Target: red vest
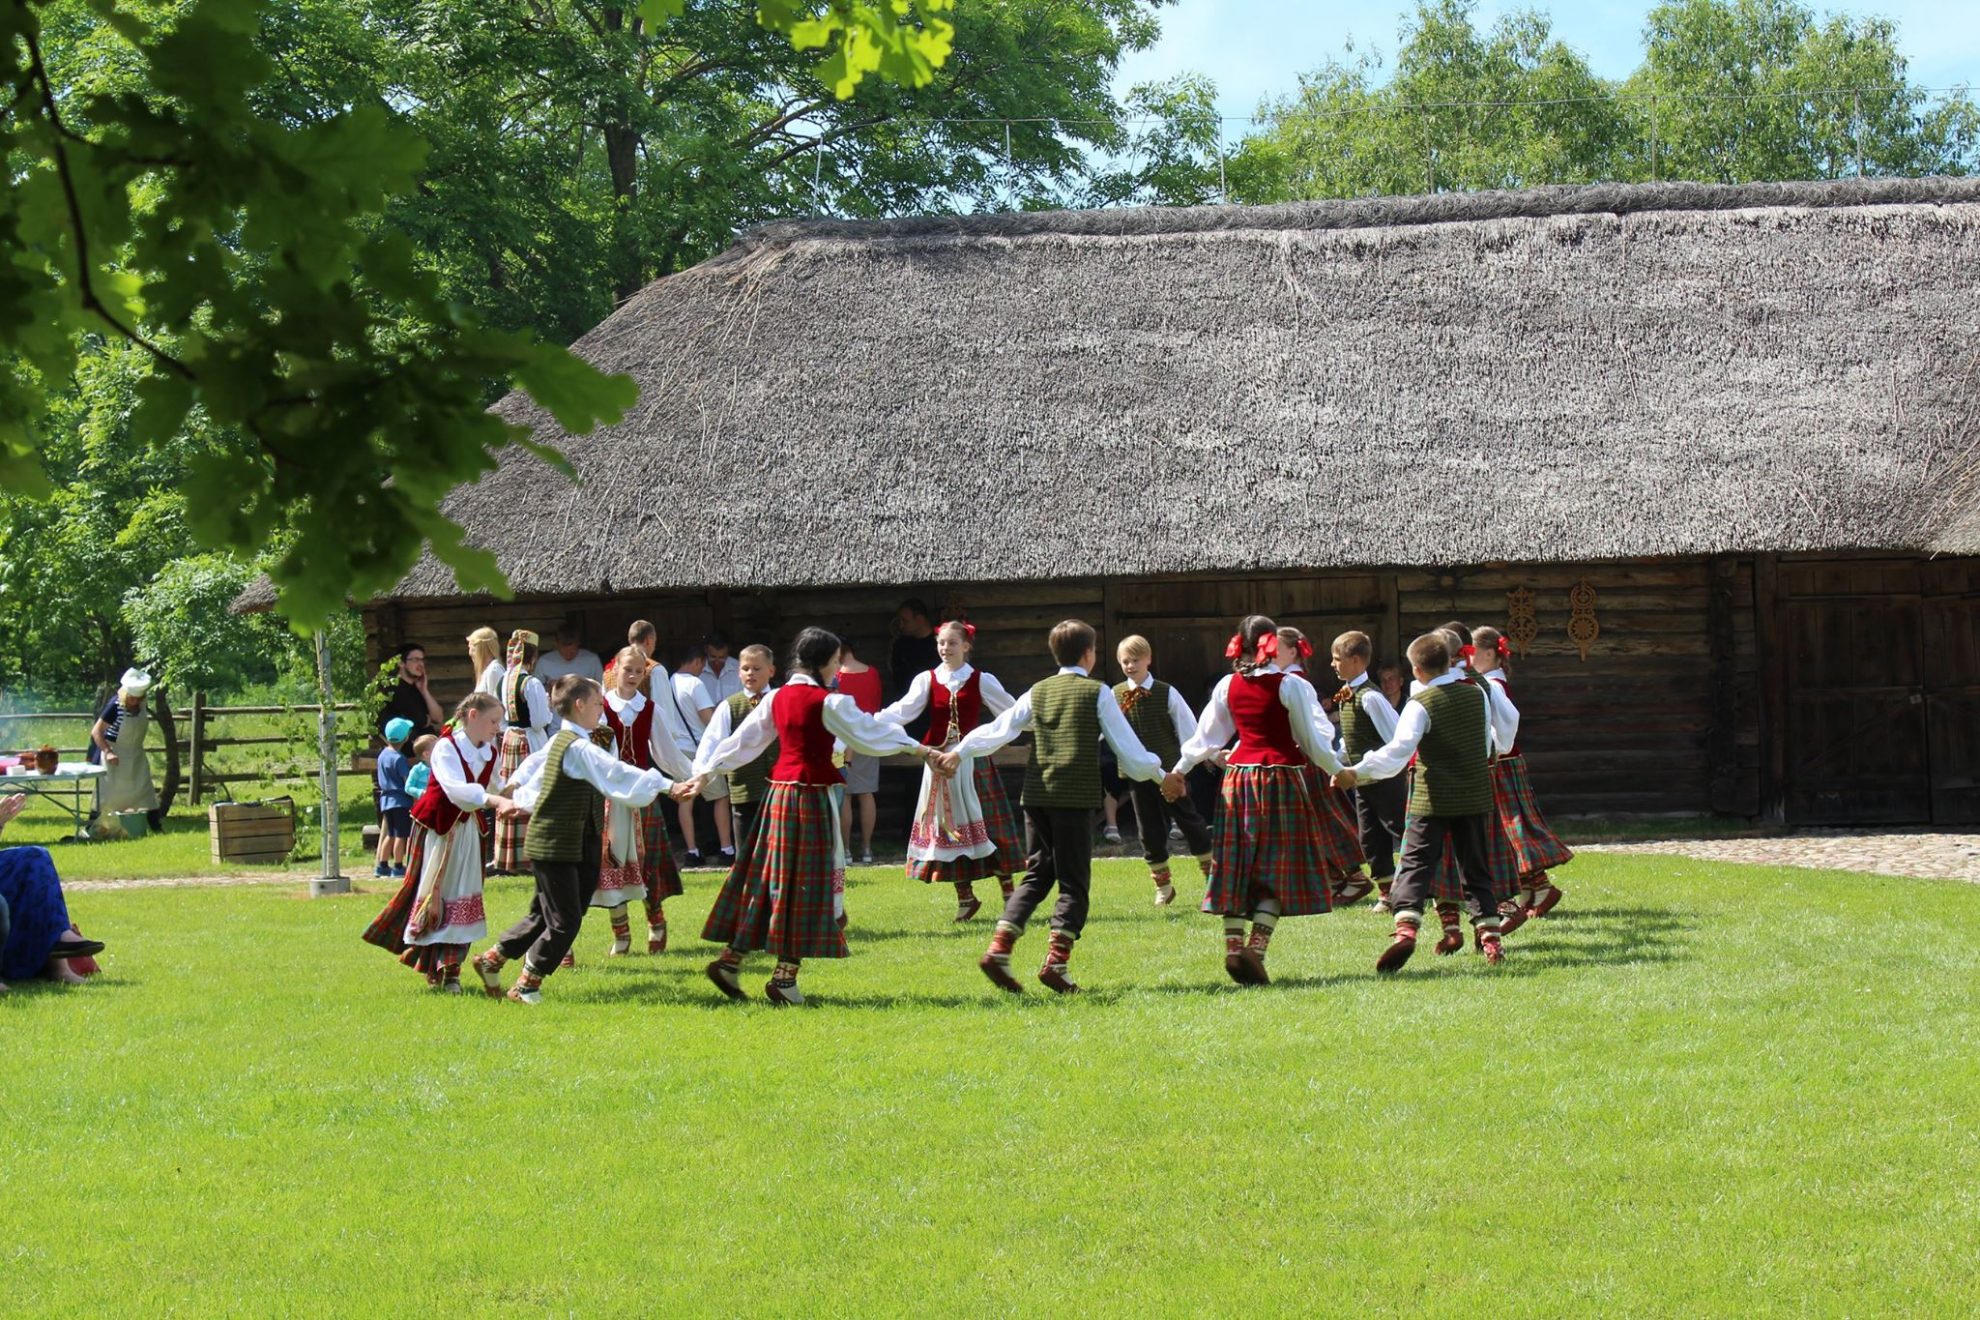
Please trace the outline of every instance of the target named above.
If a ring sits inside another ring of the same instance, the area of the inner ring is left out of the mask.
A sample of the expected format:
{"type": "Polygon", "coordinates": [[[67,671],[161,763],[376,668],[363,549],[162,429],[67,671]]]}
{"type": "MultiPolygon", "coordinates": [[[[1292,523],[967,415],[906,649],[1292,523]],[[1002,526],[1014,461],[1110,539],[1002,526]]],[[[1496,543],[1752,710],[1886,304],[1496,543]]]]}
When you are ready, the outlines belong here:
{"type": "MultiPolygon", "coordinates": [[[[436,833],[444,835],[452,830],[462,817],[468,814],[447,796],[438,777],[434,775],[410,810],[411,818],[436,833]]],[[[490,755],[472,781],[485,788],[489,785],[497,757],[490,755]]],[[[476,812],[478,825],[484,834],[488,828],[488,816],[476,812]]],[[[445,736],[454,741],[457,753],[462,745],[451,726],[445,732],[445,736]]],[[[464,755],[462,761],[464,769],[467,762],[464,755]]]]}
{"type": "Polygon", "coordinates": [[[971,732],[980,724],[982,707],[981,686],[982,670],[973,668],[970,677],[952,694],[934,671],[929,671],[930,689],[928,712],[929,722],[921,740],[926,745],[939,748],[946,746],[946,735],[953,715],[960,736],[971,732]]]}
{"type": "Polygon", "coordinates": [[[655,708],[650,698],[643,705],[630,726],[626,725],[618,714],[607,701],[604,712],[606,721],[615,737],[618,756],[623,761],[643,770],[652,768],[651,745],[651,734],[655,708]]]}
{"type": "Polygon", "coordinates": [[[1280,699],[1280,688],[1285,677],[1283,673],[1267,672],[1253,675],[1235,674],[1226,691],[1226,700],[1238,732],[1238,748],[1229,756],[1229,763],[1235,765],[1308,765],[1308,759],[1293,735],[1290,712],[1280,699]]]}
{"type": "Polygon", "coordinates": [[[773,698],[771,718],[777,731],[779,755],[770,772],[771,782],[826,786],[844,782],[841,774],[832,763],[834,736],[825,726],[822,713],[828,694],[816,684],[791,683],[778,690],[773,698]]]}

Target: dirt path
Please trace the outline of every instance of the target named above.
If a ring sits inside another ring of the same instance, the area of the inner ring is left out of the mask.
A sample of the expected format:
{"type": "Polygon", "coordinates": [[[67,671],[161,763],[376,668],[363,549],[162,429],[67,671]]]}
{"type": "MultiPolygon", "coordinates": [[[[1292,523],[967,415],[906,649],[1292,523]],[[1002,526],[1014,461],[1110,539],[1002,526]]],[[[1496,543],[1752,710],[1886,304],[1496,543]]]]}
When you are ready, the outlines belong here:
{"type": "Polygon", "coordinates": [[[1636,843],[1581,846],[1577,851],[1675,855],[1703,860],[1859,871],[1886,875],[1980,881],[1980,833],[1967,834],[1899,831],[1833,831],[1804,831],[1791,836],[1650,841],[1636,843]]]}

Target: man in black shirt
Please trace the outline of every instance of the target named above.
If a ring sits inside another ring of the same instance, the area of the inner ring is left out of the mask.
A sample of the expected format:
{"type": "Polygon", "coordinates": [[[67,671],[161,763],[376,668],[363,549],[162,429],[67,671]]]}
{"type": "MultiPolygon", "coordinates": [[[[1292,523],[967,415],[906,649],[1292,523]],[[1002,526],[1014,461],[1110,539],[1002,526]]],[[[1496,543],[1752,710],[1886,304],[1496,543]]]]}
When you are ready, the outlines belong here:
{"type": "MultiPolygon", "coordinates": [[[[918,598],[909,598],[898,607],[896,620],[898,633],[892,644],[890,670],[894,697],[904,693],[917,674],[934,669],[940,660],[933,622],[926,604],[918,598]]],[[[906,733],[915,738],[923,737],[930,717],[925,713],[906,726],[906,733]]]]}
{"type": "Polygon", "coordinates": [[[403,717],[413,725],[412,739],[429,734],[437,735],[445,718],[441,705],[429,690],[425,648],[415,643],[407,643],[399,649],[399,681],[392,695],[379,714],[378,729],[382,738],[385,725],[395,718],[403,717]]]}

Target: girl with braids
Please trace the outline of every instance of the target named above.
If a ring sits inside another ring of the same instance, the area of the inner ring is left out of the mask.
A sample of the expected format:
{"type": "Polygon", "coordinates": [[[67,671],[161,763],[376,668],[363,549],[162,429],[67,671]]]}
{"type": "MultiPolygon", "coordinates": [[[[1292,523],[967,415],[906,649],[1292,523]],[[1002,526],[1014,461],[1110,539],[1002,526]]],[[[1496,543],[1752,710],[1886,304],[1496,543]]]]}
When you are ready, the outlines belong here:
{"type": "MultiPolygon", "coordinates": [[[[1332,787],[1330,775],[1314,764],[1306,768],[1308,792],[1320,825],[1323,854],[1331,873],[1344,874],[1347,878],[1331,893],[1333,905],[1347,908],[1367,895],[1373,887],[1360,870],[1365,860],[1356,821],[1355,808],[1348,794],[1332,787]]],[[[1277,665],[1282,671],[1311,680],[1305,666],[1314,653],[1311,642],[1300,629],[1289,627],[1278,627],[1277,665]]],[[[1319,726],[1331,748],[1337,743],[1337,731],[1322,705],[1317,708],[1319,726]]]]}
{"type": "MultiPolygon", "coordinates": [[[[495,782],[508,784],[531,755],[546,745],[557,723],[545,688],[532,672],[538,657],[539,634],[520,628],[510,635],[499,703],[504,718],[495,782]]],[[[502,874],[522,873],[530,869],[525,857],[526,823],[511,816],[498,816],[495,826],[494,872],[502,874]]]]}
{"type": "MultiPolygon", "coordinates": [[[[1017,820],[991,758],[974,758],[951,778],[925,769],[909,836],[906,875],[921,882],[954,884],[958,903],[956,923],[972,920],[982,907],[973,883],[995,875],[1007,902],[1014,890],[1013,873],[1024,857],[1017,820]]],[[[979,726],[1009,710],[1016,701],[996,678],[970,664],[975,628],[966,621],[949,620],[936,633],[940,665],[917,674],[900,700],[878,712],[879,721],[906,729],[928,714],[922,743],[946,751],[979,726]]]]}
{"type": "Polygon", "coordinates": [[[873,756],[912,751],[926,761],[935,752],[899,729],[861,711],[851,696],[827,692],[838,671],[841,649],[837,636],[820,628],[804,628],[795,641],[788,681],[701,760],[704,770],[684,791],[696,794],[707,775],[736,770],[752,762],[775,741],[779,750],[756,829],[727,878],[704,926],[703,939],[727,945],[705,974],[729,999],[745,999],[739,972],[746,953],[766,949],[778,960],[765,994],[775,1006],[803,1004],[796,980],[804,957],[847,957],[843,899],[845,860],[841,827],[833,788],[843,780],[833,763],[835,738],[855,752],[873,756]]]}
{"type": "Polygon", "coordinates": [[[1225,650],[1234,671],[1216,686],[1173,770],[1184,775],[1237,737],[1223,781],[1220,823],[1215,838],[1212,869],[1201,910],[1223,917],[1226,971],[1238,984],[1269,984],[1264,958],[1277,922],[1284,917],[1330,912],[1333,888],[1352,873],[1339,854],[1331,851],[1309,788],[1308,767],[1317,764],[1331,775],[1340,769],[1315,689],[1303,676],[1278,669],[1279,639],[1276,623],[1262,614],[1244,618],[1225,650]]]}
{"type": "Polygon", "coordinates": [[[429,757],[430,779],[409,811],[415,828],[404,882],[388,906],[362,935],[365,940],[397,955],[406,966],[424,975],[431,987],[461,994],[459,975],[469,946],[486,935],[483,890],[482,836],[486,812],[508,806],[509,800],[489,792],[495,764],[494,739],[502,718],[498,701],[484,692],[476,692],[463,699],[429,757]]]}

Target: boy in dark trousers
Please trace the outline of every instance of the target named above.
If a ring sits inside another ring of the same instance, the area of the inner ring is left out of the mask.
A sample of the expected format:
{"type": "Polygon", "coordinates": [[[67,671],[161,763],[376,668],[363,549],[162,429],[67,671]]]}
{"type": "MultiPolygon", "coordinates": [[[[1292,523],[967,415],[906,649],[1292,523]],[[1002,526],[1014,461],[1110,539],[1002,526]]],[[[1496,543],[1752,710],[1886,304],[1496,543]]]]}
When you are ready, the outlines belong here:
{"type": "MultiPolygon", "coordinates": [[[[1145,638],[1133,634],[1119,642],[1116,660],[1126,680],[1114,688],[1114,695],[1135,734],[1164,766],[1173,766],[1181,757],[1181,747],[1195,732],[1197,720],[1187,701],[1169,684],[1152,675],[1152,646],[1145,638]]],[[[1211,834],[1208,826],[1187,794],[1167,803],[1159,785],[1141,780],[1129,788],[1141,842],[1155,888],[1154,904],[1168,907],[1176,899],[1169,862],[1169,826],[1174,821],[1206,879],[1210,869],[1211,834]]]]}
{"type": "Polygon", "coordinates": [[[929,758],[941,774],[954,775],[963,757],[986,757],[1029,729],[1035,734],[1021,800],[1026,833],[1027,871],[1010,898],[979,968],[999,988],[1015,993],[1023,989],[1009,971],[1011,951],[1033,913],[1056,885],[1060,893],[1051,918],[1051,940],[1038,980],[1057,993],[1073,993],[1079,987],[1068,978],[1070,956],[1088,915],[1094,815],[1102,800],[1098,753],[1102,737],[1114,751],[1121,773],[1129,779],[1162,783],[1163,794],[1172,801],[1183,792],[1182,776],[1167,772],[1135,735],[1111,690],[1090,675],[1096,661],[1097,633],[1088,623],[1068,619],[1052,629],[1048,643],[1059,672],[1033,686],[1005,714],[965,736],[951,751],[929,758]]]}
{"type": "Polygon", "coordinates": [[[1393,777],[1416,757],[1417,768],[1408,806],[1410,817],[1390,898],[1396,921],[1391,943],[1378,958],[1377,972],[1392,973],[1400,969],[1414,952],[1423,909],[1448,839],[1486,962],[1501,964],[1500,918],[1488,851],[1488,818],[1494,809],[1489,765],[1495,746],[1489,694],[1454,669],[1447,639],[1435,633],[1418,637],[1407,651],[1420,687],[1407,703],[1391,740],[1344,768],[1333,781],[1342,790],[1393,777]]]}
{"type": "Polygon", "coordinates": [[[523,968],[507,996],[512,1002],[539,1004],[542,983],[570,951],[600,878],[605,798],[642,808],[676,785],[658,770],[640,770],[591,740],[604,717],[603,690],[597,682],[577,674],[557,679],[550,701],[560,720],[547,745],[524,763],[511,782],[510,795],[531,822],[523,849],[535,875],[536,891],[527,915],[472,962],[491,993],[498,990],[500,969],[509,959],[523,958],[523,968]]]}
{"type": "MultiPolygon", "coordinates": [[[[1338,635],[1331,647],[1332,666],[1343,685],[1335,695],[1343,762],[1350,765],[1387,743],[1394,736],[1400,716],[1379,685],[1371,679],[1372,641],[1365,632],[1351,631],[1338,635]]],[[[1395,853],[1403,838],[1407,791],[1400,776],[1361,784],[1356,793],[1356,813],[1360,840],[1372,882],[1381,892],[1380,907],[1386,911],[1395,869],[1395,853]]],[[[1346,884],[1334,895],[1337,907],[1365,898],[1370,886],[1367,879],[1346,884]]]]}

